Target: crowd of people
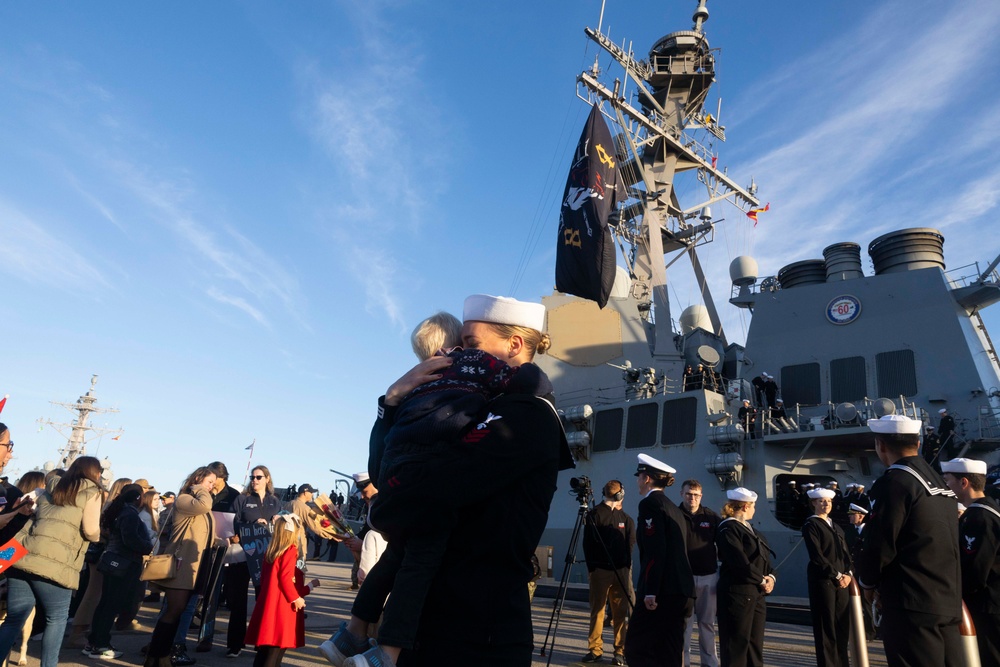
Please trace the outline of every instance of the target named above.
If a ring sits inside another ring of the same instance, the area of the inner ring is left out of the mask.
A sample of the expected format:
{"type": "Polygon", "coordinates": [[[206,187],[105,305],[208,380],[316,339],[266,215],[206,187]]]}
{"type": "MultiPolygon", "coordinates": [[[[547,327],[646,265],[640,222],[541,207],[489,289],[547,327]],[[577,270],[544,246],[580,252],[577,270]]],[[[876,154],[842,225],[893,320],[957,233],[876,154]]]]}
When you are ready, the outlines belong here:
{"type": "MultiPolygon", "coordinates": [[[[380,397],[369,444],[368,469],[353,478],[369,509],[367,525],[357,537],[347,537],[336,514],[313,486],[303,483],[288,499],[279,499],[267,466],[254,466],[244,491],[230,487],[228,468],[219,460],[193,470],[175,494],[160,494],[144,480],[120,479],[105,490],[99,460],[80,456],[65,470],[27,474],[16,486],[3,483],[0,544],[15,536],[27,552],[7,570],[7,617],[0,626],[0,655],[6,656],[36,606],[44,617],[41,666],[56,666],[70,617],[70,639],[90,658],[117,658],[111,632],[131,627],[148,585],[162,601],[143,659],[147,667],[193,664],[184,644],[198,601],[205,598],[201,626],[214,621],[208,601],[223,591],[229,615],[225,654],[236,658],[252,644],[255,667],[278,667],[286,650],[304,645],[304,600],[321,582],[304,580],[309,537],[317,545],[343,542],[355,553],[358,593],[349,618],[317,649],[334,667],[400,667],[450,663],[525,667],[531,663],[533,640],[528,583],[534,575],[531,560],[547,520],[558,472],[574,465],[551,397],[552,385],[532,360],[549,347],[542,305],[475,294],[466,300],[463,323],[444,313],[424,320],[411,337],[419,362],[380,397]],[[239,536],[262,527],[270,536],[264,559],[251,562],[239,536]],[[434,522],[424,520],[427,503],[437,503],[434,522]],[[250,584],[256,593],[253,614],[247,617],[250,584]]],[[[855,484],[842,496],[835,483],[800,489],[790,482],[781,490],[803,508],[802,535],[810,560],[806,571],[818,664],[847,667],[847,589],[856,581],[882,613],[881,632],[890,666],[959,664],[958,625],[963,597],[976,623],[983,664],[1000,664],[1000,506],[985,495],[986,463],[965,459],[944,461],[939,474],[919,455],[921,422],[894,415],[868,421],[885,471],[870,490],[855,484]],[[957,498],[967,508],[959,520],[957,498]]],[[[635,521],[621,509],[626,485],[610,479],[585,524],[584,549],[590,577],[591,623],[585,663],[603,659],[604,608],[609,605],[614,633],[610,663],[639,667],[688,664],[694,622],[698,622],[701,665],[762,666],[766,600],[777,580],[769,544],[753,524],[758,494],[744,487],[731,488],[719,515],[701,503],[703,487],[696,478],[681,483],[679,504],[666,497],[678,471],[644,452],[637,457],[636,489],[641,497],[635,521]],[[637,545],[640,571],[632,576],[632,551],[637,545]]],[[[9,430],[0,424],[0,453],[5,466],[14,450],[9,430]]]]}

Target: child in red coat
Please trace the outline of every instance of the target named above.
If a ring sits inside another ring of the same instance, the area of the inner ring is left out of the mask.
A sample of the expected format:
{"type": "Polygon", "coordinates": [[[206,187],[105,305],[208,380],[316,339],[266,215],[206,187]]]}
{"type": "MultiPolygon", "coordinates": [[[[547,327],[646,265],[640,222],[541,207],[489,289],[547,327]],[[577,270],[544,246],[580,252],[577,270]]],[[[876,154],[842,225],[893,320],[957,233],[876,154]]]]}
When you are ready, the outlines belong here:
{"type": "Polygon", "coordinates": [[[279,514],[274,517],[274,532],[266,553],[262,568],[260,592],[247,630],[246,643],[256,646],[255,667],[279,667],[286,649],[304,646],[304,598],[314,588],[319,586],[319,579],[313,579],[308,585],[304,583],[304,573],[296,566],[298,555],[297,545],[302,542],[304,535],[301,520],[295,514],[279,514]]]}

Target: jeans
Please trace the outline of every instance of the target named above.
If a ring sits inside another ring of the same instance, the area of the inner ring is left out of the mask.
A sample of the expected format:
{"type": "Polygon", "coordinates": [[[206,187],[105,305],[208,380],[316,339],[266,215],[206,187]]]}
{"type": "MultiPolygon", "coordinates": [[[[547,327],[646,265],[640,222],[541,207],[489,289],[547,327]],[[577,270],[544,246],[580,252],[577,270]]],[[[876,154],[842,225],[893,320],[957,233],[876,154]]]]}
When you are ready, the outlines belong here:
{"type": "Polygon", "coordinates": [[[42,640],[41,667],[57,667],[60,650],[67,621],[72,594],[71,590],[40,577],[11,569],[8,573],[8,593],[7,616],[0,628],[0,655],[6,656],[19,637],[24,623],[38,600],[44,608],[46,622],[42,640]]]}

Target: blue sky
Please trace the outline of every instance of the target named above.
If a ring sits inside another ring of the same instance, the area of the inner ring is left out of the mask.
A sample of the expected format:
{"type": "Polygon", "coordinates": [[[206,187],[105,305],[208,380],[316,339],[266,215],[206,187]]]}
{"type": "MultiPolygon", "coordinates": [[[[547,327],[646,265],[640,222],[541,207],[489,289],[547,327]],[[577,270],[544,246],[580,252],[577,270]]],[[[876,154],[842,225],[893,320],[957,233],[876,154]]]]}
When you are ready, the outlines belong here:
{"type": "MultiPolygon", "coordinates": [[[[241,482],[249,441],[280,484],[309,482],[328,490],[334,479],[328,467],[350,472],[364,468],[375,399],[413,361],[407,334],[419,319],[441,308],[460,314],[463,296],[480,291],[534,300],[551,291],[558,205],[572,149],[588,110],[574,95],[574,77],[595,59],[582,27],[598,24],[599,0],[547,3],[324,2],[102,3],[3,3],[0,7],[0,227],[4,336],[0,392],[12,395],[2,415],[18,444],[10,469],[24,471],[53,458],[62,438],[34,420],[69,416],[48,400],[75,401],[97,372],[99,403],[122,411],[94,422],[126,429],[121,441],[99,443],[118,475],[148,478],[160,488],[175,488],[189,470],[212,459],[224,460],[241,482]]],[[[752,251],[765,275],[845,239],[863,244],[894,228],[931,225],[944,231],[949,269],[1000,254],[997,213],[1000,196],[1000,80],[990,74],[999,55],[1000,6],[987,0],[812,3],[715,0],[706,29],[712,46],[720,48],[717,89],[730,142],[717,147],[720,164],[744,184],[753,176],[772,209],[755,229],[734,209],[715,213],[727,219],[702,254],[731,339],[743,339],[745,322],[727,303],[729,260],[752,251]]],[[[615,41],[631,40],[640,56],[664,33],[689,28],[695,1],[608,1],[603,24],[615,41]]],[[[679,264],[670,273],[678,310],[692,302],[690,279],[679,264]]],[[[1000,315],[986,311],[994,337],[1000,335],[1000,315]]]]}

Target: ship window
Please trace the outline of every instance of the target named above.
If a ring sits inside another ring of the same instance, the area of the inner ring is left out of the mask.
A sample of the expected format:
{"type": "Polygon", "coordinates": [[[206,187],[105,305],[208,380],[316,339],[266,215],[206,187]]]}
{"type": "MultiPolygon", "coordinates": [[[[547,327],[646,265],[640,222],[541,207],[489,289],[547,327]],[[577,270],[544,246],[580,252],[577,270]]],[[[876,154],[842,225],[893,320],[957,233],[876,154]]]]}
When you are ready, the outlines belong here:
{"type": "Polygon", "coordinates": [[[654,402],[629,406],[625,446],[629,448],[650,447],[656,444],[658,404],[654,402]]]}
{"type": "Polygon", "coordinates": [[[597,412],[595,417],[594,438],[591,448],[593,452],[608,451],[615,451],[621,446],[624,411],[621,407],[597,412]]]}
{"type": "Polygon", "coordinates": [[[663,405],[662,443],[667,446],[672,445],[690,444],[695,441],[696,433],[697,411],[698,402],[696,398],[690,397],[681,399],[666,401],[663,405]]]}
{"type": "Polygon", "coordinates": [[[863,400],[868,394],[866,383],[866,365],[864,357],[852,357],[832,360],[830,364],[830,400],[834,403],[838,403],[863,400]]]}
{"type": "Polygon", "coordinates": [[[902,396],[913,396],[917,394],[917,387],[914,356],[912,350],[899,350],[876,354],[876,367],[879,396],[891,398],[902,396]]]}
{"type": "Polygon", "coordinates": [[[820,375],[820,366],[817,362],[783,367],[781,371],[781,395],[787,408],[797,405],[817,405],[821,403],[820,375]]]}

